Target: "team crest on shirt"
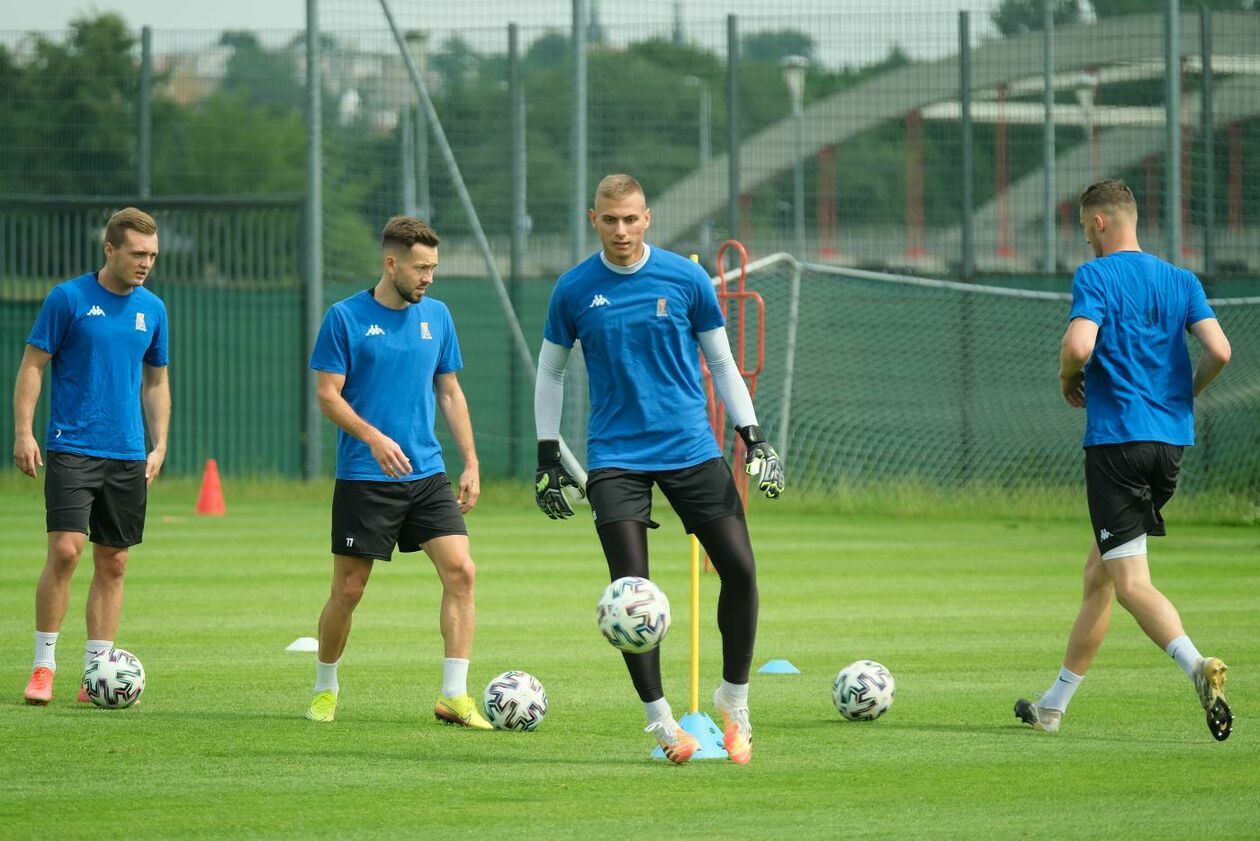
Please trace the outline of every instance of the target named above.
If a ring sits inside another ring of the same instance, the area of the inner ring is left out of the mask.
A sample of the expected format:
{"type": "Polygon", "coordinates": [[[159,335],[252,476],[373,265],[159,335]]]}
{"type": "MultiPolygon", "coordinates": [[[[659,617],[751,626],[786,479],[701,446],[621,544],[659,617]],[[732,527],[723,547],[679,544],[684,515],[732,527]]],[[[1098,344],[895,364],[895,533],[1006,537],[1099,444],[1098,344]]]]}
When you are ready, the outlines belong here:
{"type": "Polygon", "coordinates": [[[135,319],[135,330],[145,332],[147,332],[147,329],[144,317],[144,313],[137,311],[135,319]]]}
{"type": "Polygon", "coordinates": [[[431,340],[432,336],[428,321],[420,321],[420,330],[421,338],[425,340],[431,340]]]}
{"type": "Polygon", "coordinates": [[[656,314],[657,318],[668,318],[669,316],[667,305],[667,298],[662,297],[657,299],[656,314]]]}

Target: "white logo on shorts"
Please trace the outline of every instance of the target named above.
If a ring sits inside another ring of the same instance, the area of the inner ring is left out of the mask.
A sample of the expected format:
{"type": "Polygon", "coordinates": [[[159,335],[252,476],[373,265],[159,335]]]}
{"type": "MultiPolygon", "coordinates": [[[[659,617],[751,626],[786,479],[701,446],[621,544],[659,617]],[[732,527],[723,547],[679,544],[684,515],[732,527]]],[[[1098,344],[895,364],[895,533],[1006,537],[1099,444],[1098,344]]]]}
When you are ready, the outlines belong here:
{"type": "Polygon", "coordinates": [[[1100,541],[1105,541],[1111,537],[1112,533],[1105,528],[1104,528],[1099,532],[1099,537],[1100,541]]]}
{"type": "Polygon", "coordinates": [[[348,547],[353,547],[354,541],[354,537],[345,538],[347,548],[348,547]]]}

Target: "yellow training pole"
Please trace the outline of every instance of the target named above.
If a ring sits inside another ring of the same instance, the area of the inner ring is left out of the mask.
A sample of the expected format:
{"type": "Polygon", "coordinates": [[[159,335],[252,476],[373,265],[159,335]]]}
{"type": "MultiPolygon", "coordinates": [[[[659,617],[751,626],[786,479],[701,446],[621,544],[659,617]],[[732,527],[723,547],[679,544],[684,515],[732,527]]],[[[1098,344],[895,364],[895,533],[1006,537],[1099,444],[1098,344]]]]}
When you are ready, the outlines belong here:
{"type": "Polygon", "coordinates": [[[699,632],[700,628],[699,619],[700,594],[699,590],[700,572],[700,543],[693,534],[690,538],[691,590],[691,610],[690,645],[691,649],[690,674],[690,698],[689,713],[698,713],[699,685],[699,632]]]}

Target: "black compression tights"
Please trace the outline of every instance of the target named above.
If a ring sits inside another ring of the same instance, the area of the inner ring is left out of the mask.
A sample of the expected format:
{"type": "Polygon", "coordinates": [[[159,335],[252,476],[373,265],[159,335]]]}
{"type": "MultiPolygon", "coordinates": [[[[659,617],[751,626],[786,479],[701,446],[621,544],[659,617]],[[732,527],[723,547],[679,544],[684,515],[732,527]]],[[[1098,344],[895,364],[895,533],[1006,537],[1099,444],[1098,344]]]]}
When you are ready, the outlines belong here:
{"type": "MultiPolygon", "coordinates": [[[[757,625],[758,599],[754,557],[745,522],[740,517],[730,516],[711,521],[696,528],[695,533],[712,561],[721,581],[721,588],[718,604],[718,624],[722,639],[724,681],[740,684],[748,682],[757,625]]],[[[611,579],[627,576],[648,577],[647,524],[637,521],[619,521],[600,526],[597,530],[607,561],[611,579]]],[[[647,703],[662,698],[659,648],[643,654],[622,653],[640,699],[647,703]]]]}

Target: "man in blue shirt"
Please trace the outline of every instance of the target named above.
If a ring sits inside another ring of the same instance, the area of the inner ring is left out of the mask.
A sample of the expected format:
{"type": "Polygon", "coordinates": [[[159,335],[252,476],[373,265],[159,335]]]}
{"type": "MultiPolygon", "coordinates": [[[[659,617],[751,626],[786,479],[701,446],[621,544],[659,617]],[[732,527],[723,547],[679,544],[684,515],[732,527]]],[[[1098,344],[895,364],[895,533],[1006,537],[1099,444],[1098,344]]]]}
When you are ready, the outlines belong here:
{"type": "MultiPolygon", "coordinates": [[[[714,706],[723,718],[725,747],[732,761],[748,763],[751,753],[747,686],[758,610],[755,563],[739,494],[710,428],[696,345],[703,350],[718,390],[748,450],[746,472],[757,476],[758,486],[768,497],[779,497],[784,485],[782,463],[759,429],[748,389],[731,355],[722,312],[710,280],[696,263],[643,242],[651,218],[642,188],[634,178],[620,173],[601,180],[589,215],[603,248],[559,278],[551,297],[539,361],[534,409],[538,439],[537,505],[553,519],[568,518],[573,512],[561,488],[578,485],[560,464],[559,434],[564,372],[573,344],[580,341],[589,377],[588,491],[597,530],[613,580],[626,576],[648,577],[647,528],[657,526],[651,519],[652,486],[659,486],[687,529],[705,547],[722,581],[717,620],[723,640],[723,682],[713,695],[714,706]]],[[[677,724],[661,687],[659,649],[642,654],[625,654],[625,662],[645,710],[649,727],[670,762],[687,762],[698,742],[677,724]]]]}
{"type": "Polygon", "coordinates": [[[317,393],[322,412],[339,427],[336,483],[332,506],[332,591],[319,619],[319,646],[314,695],[306,717],[321,722],[334,721],[339,691],[337,668],[350,631],[352,617],[376,559],[390,561],[395,547],[405,553],[423,550],[434,564],[443,588],[439,622],[445,645],[442,690],[433,710],[439,721],[479,729],[492,729],[468,694],[466,683],[475,622],[474,599],[475,570],[463,517],[475,504],[480,492],[478,462],[467,403],[455,373],[463,366],[454,325],[446,305],[426,295],[438,263],[438,236],[428,224],[416,218],[401,216],[390,219],[383,231],[383,271],[377,285],[331,306],[325,317],[309,364],[317,373],[317,393]],[[457,496],[452,492],[434,430],[435,408],[440,408],[464,463],[457,496]]]}
{"type": "MultiPolygon", "coordinates": [[[[47,559],[37,587],[34,669],[23,696],[28,704],[47,705],[52,698],[56,644],[69,599],[72,575],[88,539],[93,543],[94,572],[86,601],[87,637],[83,664],[113,647],[123,602],[123,580],[130,547],[142,542],[148,487],[160,472],[166,454],[170,409],[167,314],[163,302],[143,287],[158,255],[157,226],[151,216],[133,207],[112,215],[105,228],[103,268],[55,286],[45,300],[27,341],[14,392],[15,443],[13,460],[20,471],[33,478],[44,464],[32,427],[44,369],[51,363],[50,419],[45,442],[48,459],[44,487],[48,541],[47,559]],[[145,452],[145,419],[152,448],[145,452]]],[[[89,700],[80,685],[78,701],[89,700]]]]}
{"type": "Polygon", "coordinates": [[[1131,613],[1149,638],[1169,654],[1193,682],[1213,737],[1223,742],[1230,734],[1233,716],[1224,694],[1226,665],[1218,658],[1202,656],[1185,632],[1176,608],[1150,581],[1146,537],[1166,534],[1161,509],[1174,494],[1183,448],[1194,444],[1193,401],[1230,361],[1230,346],[1195,274],[1142,252],[1136,236],[1137,208],[1133,193],[1123,181],[1106,180],[1087,187],[1080,199],[1080,221],[1096,258],[1078,268],[1073,283],[1073,303],[1061,349],[1060,390],[1068,405],[1086,409],[1085,474],[1094,541],[1085,563],[1083,601],[1070,635],[1059,677],[1037,701],[1018,700],[1015,715],[1036,729],[1056,733],[1070,701],[1106,634],[1113,598],[1131,613]],[[1188,330],[1203,345],[1198,367],[1192,370],[1185,337],[1188,330]]]}

